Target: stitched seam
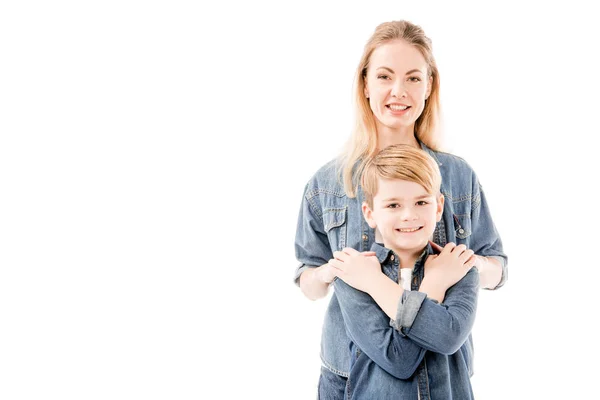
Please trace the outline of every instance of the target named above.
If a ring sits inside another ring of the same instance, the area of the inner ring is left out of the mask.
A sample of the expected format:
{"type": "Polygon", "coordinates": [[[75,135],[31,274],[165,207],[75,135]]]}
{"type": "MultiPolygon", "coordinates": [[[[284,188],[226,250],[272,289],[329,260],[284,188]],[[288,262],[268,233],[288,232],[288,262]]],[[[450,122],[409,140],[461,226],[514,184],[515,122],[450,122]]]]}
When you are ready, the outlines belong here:
{"type": "Polygon", "coordinates": [[[331,223],[326,225],[323,218],[324,229],[328,233],[331,229],[339,227],[343,225],[346,221],[346,215],[347,207],[342,207],[344,208],[329,208],[324,210],[323,217],[325,214],[334,213],[343,213],[342,218],[338,219],[337,218],[332,222],[331,223]]]}
{"type": "Polygon", "coordinates": [[[323,223],[322,213],[320,213],[318,208],[314,202],[314,197],[308,198],[309,197],[305,197],[309,205],[313,212],[321,221],[323,223]]]}
{"type": "Polygon", "coordinates": [[[322,365],[330,371],[340,376],[347,378],[349,377],[349,374],[338,370],[333,367],[328,363],[325,360],[321,355],[321,359],[322,365]]]}
{"type": "Polygon", "coordinates": [[[470,200],[472,201],[474,200],[474,196],[472,194],[464,195],[460,195],[456,197],[454,197],[451,195],[447,193],[443,192],[444,196],[445,197],[449,199],[454,203],[455,202],[461,202],[470,200]]]}
{"type": "Polygon", "coordinates": [[[345,193],[344,192],[340,192],[336,190],[328,189],[319,188],[315,189],[312,189],[306,192],[306,196],[311,198],[316,196],[320,194],[328,194],[333,195],[339,197],[344,197],[345,193]]]}

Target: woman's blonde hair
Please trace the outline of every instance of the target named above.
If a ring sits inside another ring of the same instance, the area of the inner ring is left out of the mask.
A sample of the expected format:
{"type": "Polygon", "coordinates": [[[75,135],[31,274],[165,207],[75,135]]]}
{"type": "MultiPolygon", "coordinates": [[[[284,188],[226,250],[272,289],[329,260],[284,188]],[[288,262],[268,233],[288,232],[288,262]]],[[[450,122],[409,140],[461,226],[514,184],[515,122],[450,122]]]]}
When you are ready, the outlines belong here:
{"type": "Polygon", "coordinates": [[[379,179],[398,179],[417,183],[423,187],[427,193],[436,195],[440,194],[441,176],[438,165],[432,157],[424,151],[405,144],[397,144],[388,146],[366,162],[362,176],[362,187],[365,195],[365,199],[370,208],[373,209],[373,198],[376,194],[378,190],[378,183],[379,179]]]}
{"type": "Polygon", "coordinates": [[[393,21],[380,24],[366,44],[355,75],[354,89],[355,123],[352,134],[341,157],[341,173],[345,191],[349,197],[355,197],[361,175],[367,160],[377,152],[377,138],[376,121],[364,92],[365,88],[365,80],[371,56],[374,50],[383,44],[392,40],[401,39],[414,46],[420,51],[428,66],[428,73],[431,78],[431,92],[425,103],[424,110],[415,123],[415,136],[431,149],[439,150],[439,123],[440,115],[439,92],[439,76],[437,66],[432,53],[431,41],[420,27],[407,21],[393,21]]]}

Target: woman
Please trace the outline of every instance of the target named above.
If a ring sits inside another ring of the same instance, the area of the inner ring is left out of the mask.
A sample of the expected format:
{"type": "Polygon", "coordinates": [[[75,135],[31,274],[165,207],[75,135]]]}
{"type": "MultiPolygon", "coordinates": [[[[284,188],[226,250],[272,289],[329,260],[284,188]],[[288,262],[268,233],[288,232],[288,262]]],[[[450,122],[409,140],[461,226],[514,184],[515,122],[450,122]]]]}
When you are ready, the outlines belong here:
{"type": "MultiPolygon", "coordinates": [[[[381,149],[393,144],[406,144],[421,148],[430,154],[438,163],[442,177],[441,190],[446,199],[442,219],[436,227],[432,240],[443,247],[449,242],[464,245],[475,252],[481,287],[491,289],[500,288],[507,279],[506,260],[500,238],[493,224],[484,194],[475,174],[466,162],[458,157],[439,151],[438,143],[439,107],[439,77],[430,42],[420,27],[405,21],[393,21],[379,25],[367,43],[356,72],[355,85],[356,126],[343,155],[322,167],[311,179],[306,186],[299,216],[295,246],[297,259],[301,263],[296,272],[296,281],[309,299],[317,299],[325,296],[334,277],[334,270],[328,264],[334,253],[348,247],[367,252],[376,238],[376,234],[363,219],[361,208],[364,198],[359,180],[367,160],[381,149]]],[[[335,292],[331,298],[324,321],[321,344],[322,369],[319,384],[320,399],[342,399],[350,364],[349,341],[335,292]]]]}

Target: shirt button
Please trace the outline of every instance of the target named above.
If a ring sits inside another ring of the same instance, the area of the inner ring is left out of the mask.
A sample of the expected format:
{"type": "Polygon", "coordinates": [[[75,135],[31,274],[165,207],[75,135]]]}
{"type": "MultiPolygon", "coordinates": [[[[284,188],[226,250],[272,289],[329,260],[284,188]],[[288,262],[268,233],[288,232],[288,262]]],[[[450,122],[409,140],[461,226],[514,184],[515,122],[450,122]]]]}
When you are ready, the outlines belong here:
{"type": "Polygon", "coordinates": [[[460,228],[458,232],[461,234],[465,233],[464,232],[464,229],[462,228],[460,228]]]}
{"type": "Polygon", "coordinates": [[[390,258],[392,262],[393,261],[395,260],[395,256],[392,254],[390,258]]]}
{"type": "Polygon", "coordinates": [[[362,239],[365,241],[369,240],[368,239],[368,235],[364,234],[363,233],[362,239]]]}

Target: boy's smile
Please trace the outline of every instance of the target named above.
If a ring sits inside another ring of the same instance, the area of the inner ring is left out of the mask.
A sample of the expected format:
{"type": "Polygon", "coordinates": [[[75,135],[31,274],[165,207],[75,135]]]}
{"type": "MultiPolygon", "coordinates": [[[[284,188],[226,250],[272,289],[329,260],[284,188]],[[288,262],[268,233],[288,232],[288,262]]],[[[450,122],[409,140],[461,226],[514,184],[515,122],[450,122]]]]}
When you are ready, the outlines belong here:
{"type": "Polygon", "coordinates": [[[379,230],[383,239],[384,246],[395,251],[400,257],[404,255],[409,257],[420,251],[426,246],[434,231],[436,224],[441,218],[444,200],[441,194],[437,196],[426,191],[424,187],[417,183],[398,179],[384,179],[378,178],[378,191],[373,198],[373,209],[370,209],[366,203],[362,206],[365,217],[370,226],[379,230]]]}

